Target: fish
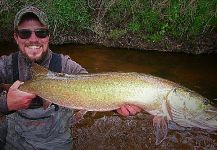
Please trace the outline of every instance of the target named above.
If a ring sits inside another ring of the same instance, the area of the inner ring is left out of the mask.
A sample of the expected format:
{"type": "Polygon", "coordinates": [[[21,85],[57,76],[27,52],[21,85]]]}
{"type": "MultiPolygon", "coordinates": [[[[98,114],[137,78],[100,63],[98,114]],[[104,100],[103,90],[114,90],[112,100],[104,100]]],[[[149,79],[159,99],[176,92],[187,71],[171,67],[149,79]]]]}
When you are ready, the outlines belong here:
{"type": "Polygon", "coordinates": [[[108,111],[115,110],[126,104],[135,105],[141,108],[146,112],[154,116],[153,119],[153,125],[156,137],[156,145],[159,145],[167,136],[169,122],[173,122],[181,127],[191,128],[194,127],[211,131],[217,131],[217,108],[211,103],[213,102],[194,91],[172,81],[151,75],[142,73],[130,72],[125,73],[121,72],[114,72],[79,74],[73,75],[53,72],[43,67],[33,63],[31,70],[32,74],[32,78],[20,86],[19,89],[26,92],[33,93],[52,103],[65,107],[73,109],[89,111],[108,111]]]}

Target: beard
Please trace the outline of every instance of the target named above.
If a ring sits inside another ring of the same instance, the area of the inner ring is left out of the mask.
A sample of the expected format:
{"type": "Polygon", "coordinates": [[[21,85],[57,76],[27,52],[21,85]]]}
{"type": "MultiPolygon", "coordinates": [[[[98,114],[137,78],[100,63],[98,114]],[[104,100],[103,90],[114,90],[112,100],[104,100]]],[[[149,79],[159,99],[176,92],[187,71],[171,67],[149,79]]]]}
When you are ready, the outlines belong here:
{"type": "Polygon", "coordinates": [[[42,53],[30,53],[30,54],[25,52],[25,51],[20,50],[20,51],[25,57],[25,58],[31,62],[35,62],[38,63],[42,62],[48,53],[48,49],[45,49],[47,50],[40,52],[42,53]]]}

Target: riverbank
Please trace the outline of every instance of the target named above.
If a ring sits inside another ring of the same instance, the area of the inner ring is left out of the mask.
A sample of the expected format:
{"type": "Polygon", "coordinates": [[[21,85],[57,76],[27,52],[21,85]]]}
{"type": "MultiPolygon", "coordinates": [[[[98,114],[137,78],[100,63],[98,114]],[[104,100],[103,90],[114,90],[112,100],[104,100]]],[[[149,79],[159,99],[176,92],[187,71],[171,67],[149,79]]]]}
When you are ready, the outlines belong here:
{"type": "Polygon", "coordinates": [[[194,54],[209,53],[217,52],[217,21],[216,0],[205,1],[203,0],[193,1],[155,1],[149,0],[145,1],[135,0],[130,1],[120,0],[115,0],[107,1],[103,0],[99,1],[95,0],[88,1],[84,0],[76,0],[72,1],[66,0],[51,0],[47,1],[39,0],[36,2],[31,2],[22,0],[18,1],[9,1],[3,0],[0,4],[0,41],[11,41],[13,36],[13,23],[14,17],[18,10],[27,5],[31,5],[39,8],[47,14],[49,23],[49,27],[51,35],[51,43],[58,45],[67,43],[86,44],[118,48],[123,48],[145,50],[153,50],[171,52],[182,52],[194,54]]]}
{"type": "Polygon", "coordinates": [[[182,52],[192,54],[212,53],[216,53],[217,51],[217,33],[214,32],[208,35],[199,37],[196,39],[192,41],[179,41],[174,39],[170,37],[166,37],[161,40],[160,42],[156,42],[148,41],[132,33],[127,34],[116,39],[112,39],[108,37],[101,37],[95,34],[88,33],[76,34],[67,36],[63,34],[60,34],[57,38],[53,39],[51,39],[51,43],[55,45],[57,45],[69,43],[93,45],[103,46],[115,48],[124,48],[140,50],[152,50],[156,51],[173,52],[182,52]]]}
{"type": "MultiPolygon", "coordinates": [[[[59,35],[54,37],[51,33],[51,38],[50,40],[52,45],[72,44],[81,45],[92,45],[109,47],[114,48],[125,48],[134,50],[149,50],[153,51],[174,52],[182,52],[192,54],[214,53],[217,53],[217,32],[213,32],[208,35],[199,37],[196,39],[192,41],[179,41],[174,39],[170,37],[166,37],[161,40],[160,42],[156,42],[148,41],[142,38],[137,35],[132,33],[126,34],[117,38],[118,39],[112,39],[108,37],[101,37],[98,35],[88,32],[82,32],[84,33],[71,34],[59,33],[59,35]]],[[[0,39],[0,43],[4,43],[11,46],[11,43],[13,46],[14,41],[12,36],[12,32],[13,31],[9,32],[0,31],[4,35],[4,39],[0,39]]]]}

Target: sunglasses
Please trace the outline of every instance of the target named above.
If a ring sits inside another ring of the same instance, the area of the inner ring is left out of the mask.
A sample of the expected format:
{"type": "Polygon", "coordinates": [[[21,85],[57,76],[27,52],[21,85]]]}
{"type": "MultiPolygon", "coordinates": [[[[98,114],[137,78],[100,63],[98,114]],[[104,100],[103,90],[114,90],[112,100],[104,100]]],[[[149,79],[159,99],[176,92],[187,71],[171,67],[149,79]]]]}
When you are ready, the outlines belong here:
{"type": "Polygon", "coordinates": [[[19,29],[21,30],[17,29],[16,32],[16,34],[22,39],[27,39],[31,37],[32,33],[33,32],[34,32],[37,37],[40,38],[46,38],[49,34],[49,30],[44,28],[41,28],[37,29],[33,31],[32,30],[28,29],[19,29]]]}

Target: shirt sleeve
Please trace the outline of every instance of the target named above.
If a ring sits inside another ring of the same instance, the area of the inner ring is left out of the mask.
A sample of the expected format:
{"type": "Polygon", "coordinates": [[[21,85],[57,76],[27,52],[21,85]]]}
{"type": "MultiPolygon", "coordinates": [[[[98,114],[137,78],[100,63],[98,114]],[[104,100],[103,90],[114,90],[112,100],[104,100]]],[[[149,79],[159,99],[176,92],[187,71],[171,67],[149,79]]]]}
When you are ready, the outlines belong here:
{"type": "Polygon", "coordinates": [[[67,55],[63,56],[65,55],[61,55],[62,59],[62,72],[64,73],[71,74],[75,74],[88,73],[87,70],[80,65],[74,61],[67,55]]]}
{"type": "Polygon", "coordinates": [[[6,99],[6,91],[5,93],[4,91],[0,93],[0,112],[4,114],[8,114],[9,113],[6,99]]]}
{"type": "MultiPolygon", "coordinates": [[[[10,65],[7,65],[9,61],[11,58],[11,56],[9,56],[9,57],[4,55],[0,57],[0,83],[9,83],[10,79],[11,81],[10,76],[10,71],[11,73],[10,65]]],[[[0,89],[0,113],[6,114],[11,113],[8,111],[7,100],[7,93],[3,90],[0,89]]]]}

